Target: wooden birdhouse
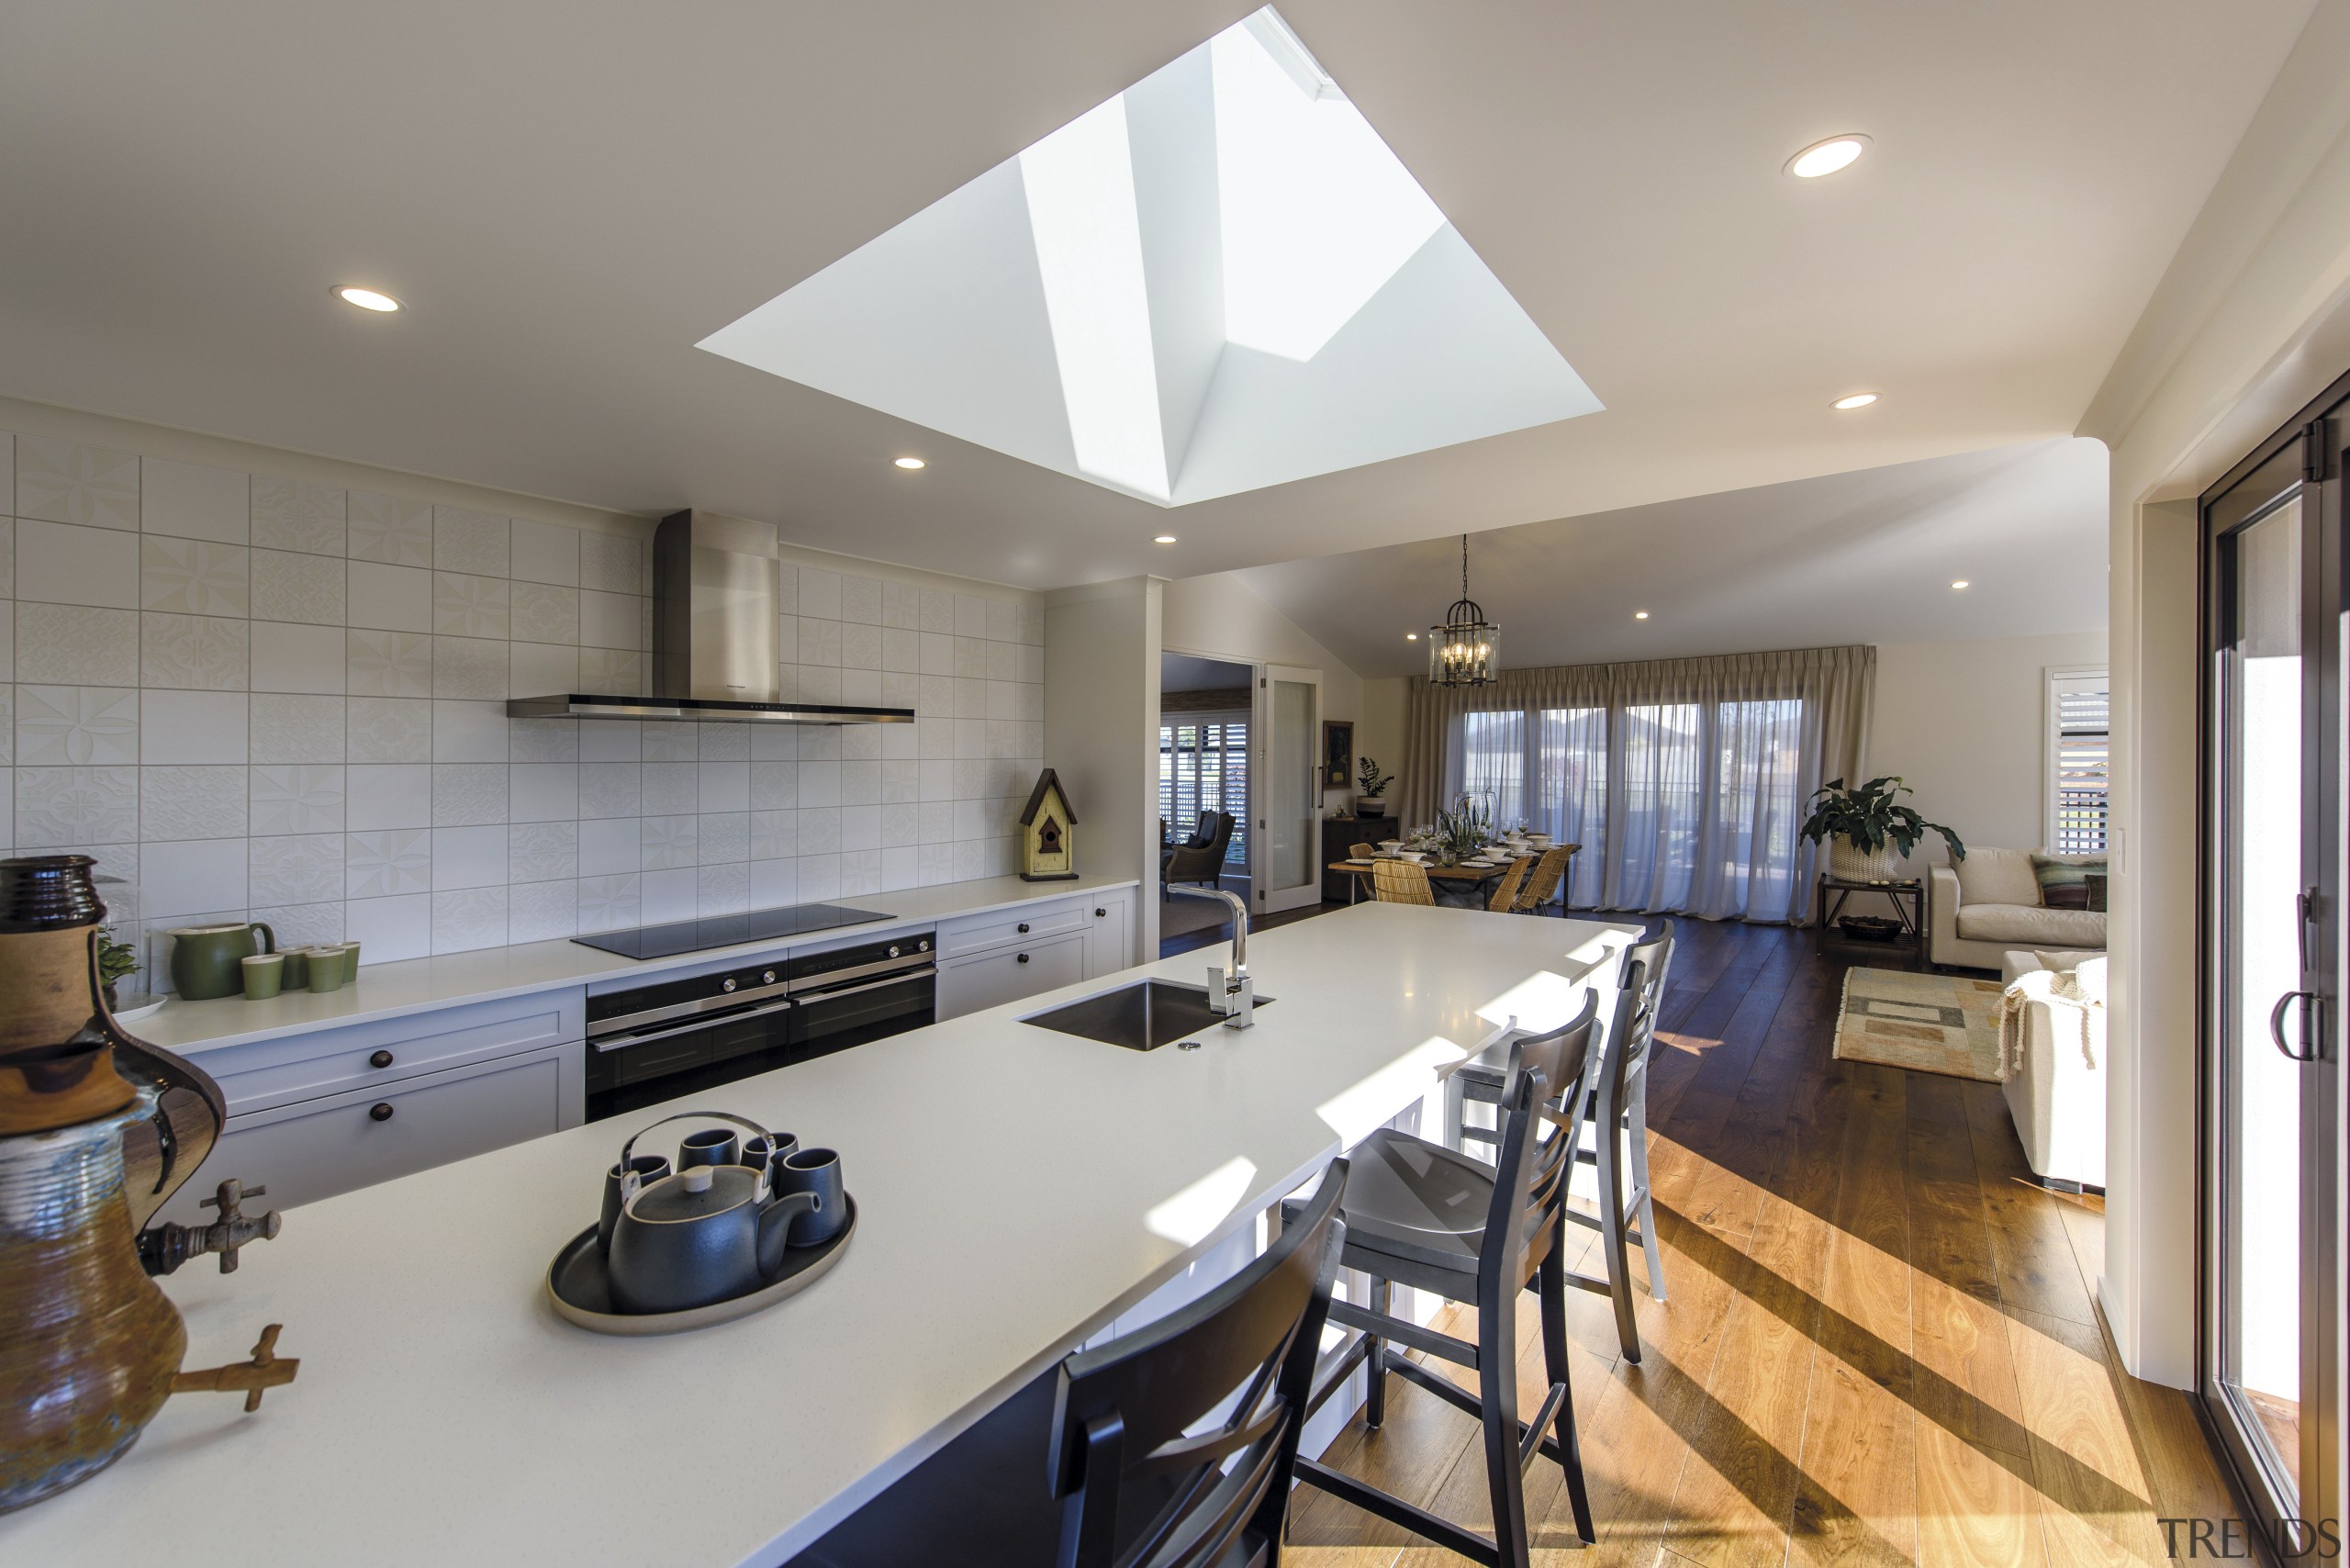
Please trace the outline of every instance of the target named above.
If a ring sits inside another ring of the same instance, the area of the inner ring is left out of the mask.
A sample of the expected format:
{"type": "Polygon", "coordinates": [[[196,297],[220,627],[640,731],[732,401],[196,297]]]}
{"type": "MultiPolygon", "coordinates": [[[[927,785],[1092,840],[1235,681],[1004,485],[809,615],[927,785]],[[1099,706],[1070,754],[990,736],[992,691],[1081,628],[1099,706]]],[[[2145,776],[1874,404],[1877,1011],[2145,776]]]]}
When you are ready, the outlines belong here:
{"type": "Polygon", "coordinates": [[[1021,815],[1023,864],[1019,875],[1028,880],[1074,879],[1078,876],[1074,863],[1074,828],[1077,821],[1053,769],[1048,767],[1042,771],[1021,815]]]}

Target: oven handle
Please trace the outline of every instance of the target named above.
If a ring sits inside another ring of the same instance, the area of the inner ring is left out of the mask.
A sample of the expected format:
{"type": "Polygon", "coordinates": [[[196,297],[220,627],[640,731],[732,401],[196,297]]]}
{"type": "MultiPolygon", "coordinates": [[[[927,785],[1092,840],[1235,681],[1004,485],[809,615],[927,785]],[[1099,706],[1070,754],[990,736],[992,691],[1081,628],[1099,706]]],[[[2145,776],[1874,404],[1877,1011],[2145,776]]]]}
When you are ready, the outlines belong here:
{"type": "Polygon", "coordinates": [[[934,965],[907,971],[862,984],[833,990],[803,993],[794,1000],[802,1006],[918,980],[934,980],[936,973],[934,965]]]}
{"type": "Polygon", "coordinates": [[[744,1011],[717,1016],[702,1016],[687,1024],[648,1034],[631,1034],[590,1041],[599,1052],[609,1052],[748,1019],[783,1012],[793,1006],[795,1002],[787,999],[744,1011]]]}

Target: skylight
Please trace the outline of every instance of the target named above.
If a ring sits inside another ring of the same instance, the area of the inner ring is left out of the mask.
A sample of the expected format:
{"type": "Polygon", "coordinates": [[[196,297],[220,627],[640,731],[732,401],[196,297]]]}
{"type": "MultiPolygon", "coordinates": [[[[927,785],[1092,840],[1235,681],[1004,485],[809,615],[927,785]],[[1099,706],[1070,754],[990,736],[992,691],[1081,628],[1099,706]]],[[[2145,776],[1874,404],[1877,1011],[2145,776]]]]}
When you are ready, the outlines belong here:
{"type": "Polygon", "coordinates": [[[1278,15],[1267,6],[704,341],[699,346],[760,369],[1163,506],[1206,499],[1595,411],[1601,406],[1278,15]]]}

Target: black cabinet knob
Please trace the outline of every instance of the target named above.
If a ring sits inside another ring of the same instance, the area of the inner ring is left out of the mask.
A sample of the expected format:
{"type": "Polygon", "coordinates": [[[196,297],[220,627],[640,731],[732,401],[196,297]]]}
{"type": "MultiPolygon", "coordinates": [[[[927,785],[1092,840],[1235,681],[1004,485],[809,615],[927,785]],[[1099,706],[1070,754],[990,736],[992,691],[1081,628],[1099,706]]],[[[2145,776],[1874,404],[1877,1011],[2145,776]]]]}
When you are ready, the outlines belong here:
{"type": "Polygon", "coordinates": [[[1106,908],[1101,907],[1097,907],[1094,912],[1095,918],[1102,918],[1106,917],[1106,908]]]}
{"type": "Polygon", "coordinates": [[[1017,954],[1017,962],[1021,964],[1027,964],[1030,960],[1030,956],[1025,953],[1017,954]]]}
{"type": "Polygon", "coordinates": [[[1022,923],[1017,925],[1017,934],[1028,934],[1030,929],[1029,924],[1022,923]]]}
{"type": "Polygon", "coordinates": [[[384,1069],[394,1065],[395,1059],[394,1054],[387,1049],[378,1049],[371,1055],[369,1060],[371,1066],[376,1069],[384,1069]]]}
{"type": "Polygon", "coordinates": [[[388,1103],[377,1103],[370,1108],[368,1114],[371,1120],[380,1123],[390,1120],[394,1114],[394,1106],[388,1103]]]}

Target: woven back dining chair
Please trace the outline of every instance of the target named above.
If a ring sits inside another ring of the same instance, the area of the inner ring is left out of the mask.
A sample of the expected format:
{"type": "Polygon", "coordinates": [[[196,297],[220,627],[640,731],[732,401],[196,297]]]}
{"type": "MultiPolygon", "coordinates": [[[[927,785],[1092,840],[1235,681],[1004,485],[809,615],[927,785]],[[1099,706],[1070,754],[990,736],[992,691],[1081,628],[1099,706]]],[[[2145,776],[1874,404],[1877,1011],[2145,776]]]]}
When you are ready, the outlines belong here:
{"type": "Polygon", "coordinates": [[[1516,913],[1539,913],[1541,908],[1559,889],[1565,877],[1572,857],[1581,847],[1579,843],[1552,846],[1545,852],[1519,889],[1518,901],[1514,907],[1516,913]]]}
{"type": "Polygon", "coordinates": [[[1531,858],[1521,857],[1514,859],[1494,884],[1487,907],[1491,913],[1509,913],[1514,911],[1521,885],[1532,862],[1531,858]]]}
{"type": "Polygon", "coordinates": [[[1382,859],[1373,861],[1373,890],[1377,902],[1428,905],[1436,902],[1425,867],[1414,862],[1382,859]]]}
{"type": "Polygon", "coordinates": [[[1349,846],[1348,853],[1349,857],[1357,859],[1369,860],[1374,857],[1376,853],[1375,846],[1366,843],[1357,843],[1349,846]]]}

